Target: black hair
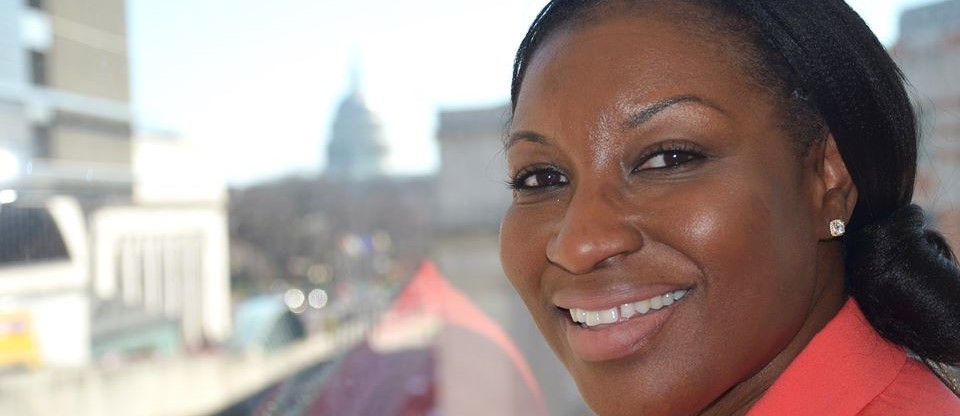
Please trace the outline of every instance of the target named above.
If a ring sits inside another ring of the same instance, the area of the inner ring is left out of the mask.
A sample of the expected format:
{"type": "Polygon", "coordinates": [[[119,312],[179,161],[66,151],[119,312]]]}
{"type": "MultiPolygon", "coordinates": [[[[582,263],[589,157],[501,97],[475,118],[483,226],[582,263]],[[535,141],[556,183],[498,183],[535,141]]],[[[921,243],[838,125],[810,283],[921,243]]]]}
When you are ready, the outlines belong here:
{"type": "MultiPolygon", "coordinates": [[[[739,62],[755,80],[777,94],[790,134],[801,142],[831,132],[857,190],[858,200],[843,240],[846,292],[857,300],[863,312],[878,333],[924,359],[956,365],[960,363],[960,265],[942,235],[924,227],[924,212],[912,203],[917,161],[917,135],[916,117],[906,91],[904,76],[864,21],[843,0],[677,0],[702,6],[707,13],[719,13],[725,23],[708,17],[697,22],[729,33],[733,42],[747,41],[739,62]]],[[[542,9],[519,46],[514,64],[511,99],[514,111],[527,67],[538,47],[555,31],[592,19],[612,4],[647,4],[651,0],[553,0],[542,9]]]]}

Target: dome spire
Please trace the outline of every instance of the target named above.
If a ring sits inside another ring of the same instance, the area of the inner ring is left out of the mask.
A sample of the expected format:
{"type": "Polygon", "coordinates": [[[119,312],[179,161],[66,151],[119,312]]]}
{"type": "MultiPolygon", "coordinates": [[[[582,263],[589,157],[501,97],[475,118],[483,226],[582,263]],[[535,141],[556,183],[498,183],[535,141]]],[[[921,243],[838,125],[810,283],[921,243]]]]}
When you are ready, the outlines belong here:
{"type": "Polygon", "coordinates": [[[364,96],[363,92],[362,77],[362,60],[358,54],[355,51],[351,56],[350,61],[348,94],[360,99],[364,96]]]}

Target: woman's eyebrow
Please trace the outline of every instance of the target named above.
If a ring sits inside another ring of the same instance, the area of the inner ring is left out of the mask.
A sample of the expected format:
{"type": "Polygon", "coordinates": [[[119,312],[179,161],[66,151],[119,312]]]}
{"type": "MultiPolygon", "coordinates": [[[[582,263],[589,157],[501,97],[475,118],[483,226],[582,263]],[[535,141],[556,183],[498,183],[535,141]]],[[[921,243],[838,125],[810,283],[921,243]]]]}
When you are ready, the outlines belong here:
{"type": "Polygon", "coordinates": [[[541,144],[549,144],[549,140],[541,134],[526,130],[522,130],[516,132],[510,133],[505,143],[504,150],[511,148],[515,144],[520,141],[526,141],[541,144]]]}
{"type": "Polygon", "coordinates": [[[625,130],[629,130],[637,128],[659,113],[678,104],[689,103],[696,103],[713,109],[722,113],[726,114],[726,111],[710,101],[695,95],[679,95],[666,98],[646,106],[631,114],[621,127],[625,130]]]}
{"type": "MultiPolygon", "coordinates": [[[[659,113],[679,104],[690,103],[696,103],[713,109],[724,114],[728,114],[725,110],[710,101],[695,95],[686,94],[676,96],[668,97],[648,105],[631,114],[621,127],[625,130],[635,129],[643,124],[659,113]]],[[[543,145],[550,145],[550,140],[544,135],[528,130],[523,130],[510,133],[504,145],[504,150],[508,149],[518,142],[525,141],[543,145]]]]}

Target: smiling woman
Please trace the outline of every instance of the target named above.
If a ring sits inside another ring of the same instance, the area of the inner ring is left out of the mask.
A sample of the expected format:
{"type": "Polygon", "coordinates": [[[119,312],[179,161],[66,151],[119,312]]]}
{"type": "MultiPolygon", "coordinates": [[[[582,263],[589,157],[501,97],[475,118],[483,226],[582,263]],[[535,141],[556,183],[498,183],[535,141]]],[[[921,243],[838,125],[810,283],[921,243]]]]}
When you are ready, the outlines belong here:
{"type": "Polygon", "coordinates": [[[960,272],[950,250],[937,233],[923,229],[922,212],[911,204],[916,154],[913,114],[897,69],[859,17],[841,1],[556,1],[544,7],[518,50],[512,94],[513,118],[505,151],[514,200],[501,225],[501,258],[506,274],[526,304],[544,337],[575,379],[588,404],[600,415],[672,414],[943,414],[960,412],[960,402],[924,365],[908,355],[956,364],[960,359],[960,272]]]}

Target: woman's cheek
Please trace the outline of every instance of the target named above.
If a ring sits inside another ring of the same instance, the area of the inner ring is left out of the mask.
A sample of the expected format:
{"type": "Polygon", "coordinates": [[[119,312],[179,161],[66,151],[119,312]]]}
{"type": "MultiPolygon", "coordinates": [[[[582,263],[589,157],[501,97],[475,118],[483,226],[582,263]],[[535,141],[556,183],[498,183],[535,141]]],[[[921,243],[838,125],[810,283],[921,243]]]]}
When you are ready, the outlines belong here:
{"type": "Polygon", "coordinates": [[[545,264],[542,260],[545,256],[544,252],[537,253],[536,248],[542,244],[529,237],[535,234],[538,227],[535,216],[528,208],[511,206],[503,217],[500,230],[500,253],[501,263],[505,273],[511,283],[526,302],[539,285],[538,281],[540,272],[545,264]]]}

